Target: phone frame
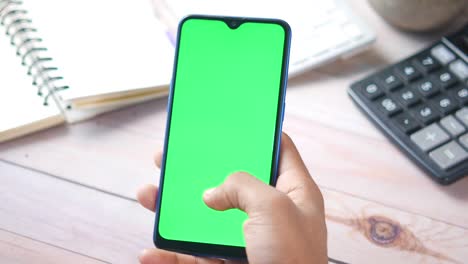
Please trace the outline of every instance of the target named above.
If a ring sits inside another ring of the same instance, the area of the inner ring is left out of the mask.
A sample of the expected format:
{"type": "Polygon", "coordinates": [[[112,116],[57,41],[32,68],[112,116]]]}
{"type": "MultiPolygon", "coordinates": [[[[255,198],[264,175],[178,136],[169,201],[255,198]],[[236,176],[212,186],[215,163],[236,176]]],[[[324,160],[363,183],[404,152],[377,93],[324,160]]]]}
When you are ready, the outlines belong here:
{"type": "Polygon", "coordinates": [[[158,228],[160,212],[160,206],[163,190],[164,192],[164,176],[168,143],[168,138],[172,113],[173,100],[176,80],[181,32],[184,23],[191,19],[218,20],[224,21],[231,28],[235,29],[243,23],[248,22],[276,24],[281,26],[285,32],[283,55],[279,94],[277,106],[277,113],[275,129],[275,133],[273,157],[271,167],[270,185],[275,185],[277,178],[279,158],[279,151],[281,142],[282,126],[284,116],[285,102],[285,95],[288,77],[288,68],[291,39],[291,29],[288,23],[279,19],[258,18],[244,17],[218,16],[197,15],[188,15],[179,22],[176,44],[172,78],[168,100],[166,125],[163,157],[162,160],[159,184],[160,188],[157,197],[155,211],[155,221],[153,237],[153,242],[157,248],[198,256],[213,258],[242,259],[246,259],[246,252],[244,247],[231,246],[171,240],[166,239],[161,236],[158,228]]]}

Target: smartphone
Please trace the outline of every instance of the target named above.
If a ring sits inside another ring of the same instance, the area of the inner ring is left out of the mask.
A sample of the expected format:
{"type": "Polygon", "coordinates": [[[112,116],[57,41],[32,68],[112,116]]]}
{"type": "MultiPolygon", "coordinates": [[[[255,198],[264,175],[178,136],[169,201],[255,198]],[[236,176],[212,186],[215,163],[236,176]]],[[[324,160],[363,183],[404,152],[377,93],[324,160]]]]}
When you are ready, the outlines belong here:
{"type": "Polygon", "coordinates": [[[202,256],[239,259],[246,257],[242,226],[248,215],[239,210],[216,211],[206,206],[201,197],[205,190],[219,185],[232,173],[239,171],[248,172],[268,184],[275,184],[278,162],[288,65],[291,30],[287,23],[281,20],[238,17],[223,17],[192,15],[184,18],[179,24],[175,58],[169,101],[164,153],[162,162],[153,241],[158,248],[202,256]]]}

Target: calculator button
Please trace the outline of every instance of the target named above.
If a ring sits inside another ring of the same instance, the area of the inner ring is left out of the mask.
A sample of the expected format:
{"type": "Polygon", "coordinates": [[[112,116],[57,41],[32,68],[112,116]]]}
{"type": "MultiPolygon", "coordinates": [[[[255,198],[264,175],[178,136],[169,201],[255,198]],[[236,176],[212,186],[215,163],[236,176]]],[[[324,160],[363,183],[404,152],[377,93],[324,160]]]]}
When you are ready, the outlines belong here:
{"type": "Polygon", "coordinates": [[[412,109],[413,116],[414,116],[419,120],[425,124],[428,124],[440,117],[439,116],[433,106],[423,104],[412,109]]]}
{"type": "Polygon", "coordinates": [[[417,122],[416,120],[406,113],[401,113],[394,118],[394,120],[400,129],[405,133],[411,133],[419,128],[420,126],[417,122]]]}
{"type": "Polygon", "coordinates": [[[392,99],[387,97],[386,97],[382,99],[381,99],[378,104],[381,111],[385,113],[386,115],[391,116],[401,111],[403,109],[398,105],[399,104],[392,99]]]}
{"type": "Polygon", "coordinates": [[[466,126],[468,126],[468,107],[465,107],[456,112],[456,117],[466,126]]]}
{"type": "Polygon", "coordinates": [[[451,63],[450,63],[449,67],[452,72],[459,77],[462,81],[468,78],[468,65],[459,59],[455,61],[451,63]]]}
{"type": "Polygon", "coordinates": [[[439,62],[445,65],[454,60],[455,58],[455,56],[448,48],[441,44],[439,44],[437,45],[431,49],[431,55],[435,57],[435,58],[439,60],[439,62]]]}
{"type": "Polygon", "coordinates": [[[468,133],[464,135],[459,138],[460,143],[466,148],[468,149],[468,133]]]}
{"type": "Polygon", "coordinates": [[[453,115],[451,115],[443,118],[440,122],[440,123],[444,129],[445,128],[452,136],[457,136],[461,134],[466,131],[466,130],[460,122],[455,119],[453,115]]]}
{"type": "Polygon", "coordinates": [[[438,84],[440,84],[440,86],[444,88],[448,88],[455,84],[456,84],[457,81],[453,75],[449,72],[445,70],[441,71],[440,71],[435,74],[434,77],[438,84]]]}
{"type": "Polygon", "coordinates": [[[417,89],[423,96],[428,97],[432,96],[438,93],[439,93],[440,90],[438,85],[433,81],[428,79],[425,79],[421,81],[415,84],[415,85],[417,89]]]}
{"type": "Polygon", "coordinates": [[[412,89],[405,88],[397,93],[397,97],[402,104],[406,106],[410,106],[415,104],[419,102],[420,100],[420,95],[417,93],[411,90],[412,89]]]}
{"type": "Polygon", "coordinates": [[[372,100],[377,98],[384,94],[383,90],[375,83],[373,82],[369,82],[367,83],[366,83],[362,86],[363,94],[368,98],[372,100]]]}
{"type": "Polygon", "coordinates": [[[431,100],[436,107],[437,107],[439,111],[445,114],[448,114],[452,112],[457,109],[457,104],[453,98],[448,95],[441,95],[431,100]]]}
{"type": "Polygon", "coordinates": [[[395,90],[403,85],[403,83],[395,74],[388,72],[383,74],[379,77],[379,78],[386,89],[389,91],[395,90]]]}
{"type": "Polygon", "coordinates": [[[449,140],[448,134],[441,129],[437,124],[433,124],[420,130],[414,133],[410,137],[411,139],[421,150],[426,151],[430,150],[444,143],[449,140]]]}
{"type": "Polygon", "coordinates": [[[468,154],[459,144],[454,141],[452,141],[444,145],[429,153],[429,155],[433,161],[435,161],[439,167],[445,170],[450,168],[457,164],[458,164],[468,158],[468,154]]]}
{"type": "Polygon", "coordinates": [[[462,104],[468,104],[468,88],[462,86],[458,86],[452,91],[452,95],[462,104]]]}
{"type": "Polygon", "coordinates": [[[421,74],[411,63],[407,62],[406,62],[399,65],[396,70],[397,72],[404,80],[409,81],[415,80],[421,76],[421,74]]]}
{"type": "Polygon", "coordinates": [[[441,66],[431,55],[427,54],[424,54],[419,56],[414,60],[416,64],[417,64],[425,71],[423,72],[429,73],[437,69],[441,66]]]}

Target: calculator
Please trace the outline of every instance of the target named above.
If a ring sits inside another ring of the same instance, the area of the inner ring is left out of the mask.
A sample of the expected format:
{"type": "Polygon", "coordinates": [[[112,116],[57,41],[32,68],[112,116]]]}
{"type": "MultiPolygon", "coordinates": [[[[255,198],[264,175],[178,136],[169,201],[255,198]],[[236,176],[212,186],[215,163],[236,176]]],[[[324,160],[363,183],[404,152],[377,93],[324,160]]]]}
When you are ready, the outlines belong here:
{"type": "Polygon", "coordinates": [[[425,49],[405,59],[372,74],[352,84],[348,90],[349,95],[363,113],[396,145],[413,161],[438,183],[449,184],[463,177],[468,175],[468,69],[467,62],[468,40],[468,24],[462,30],[444,38],[425,49]]]}

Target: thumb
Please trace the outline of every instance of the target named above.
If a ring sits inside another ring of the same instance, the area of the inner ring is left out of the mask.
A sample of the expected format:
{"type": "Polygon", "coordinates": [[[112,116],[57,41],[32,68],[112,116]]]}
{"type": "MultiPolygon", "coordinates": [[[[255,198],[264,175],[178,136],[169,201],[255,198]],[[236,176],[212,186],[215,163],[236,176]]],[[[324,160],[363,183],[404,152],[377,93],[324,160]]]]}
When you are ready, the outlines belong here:
{"type": "Polygon", "coordinates": [[[276,203],[276,201],[284,200],[288,199],[286,195],[249,174],[244,172],[238,172],[228,176],[224,183],[217,187],[212,189],[206,190],[203,196],[204,201],[206,205],[213,209],[222,211],[234,208],[240,209],[248,214],[255,212],[255,213],[259,213],[263,211],[271,211],[276,203]]]}

